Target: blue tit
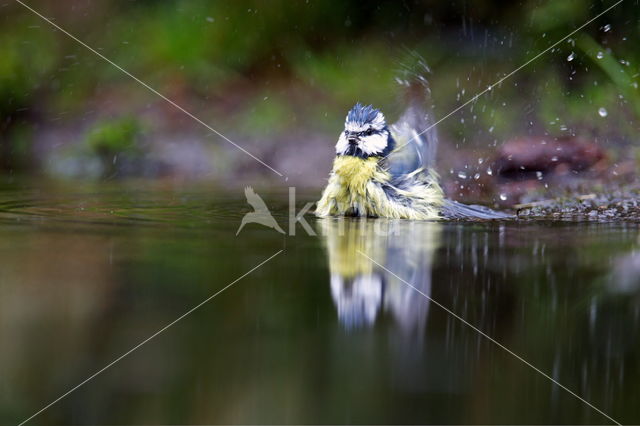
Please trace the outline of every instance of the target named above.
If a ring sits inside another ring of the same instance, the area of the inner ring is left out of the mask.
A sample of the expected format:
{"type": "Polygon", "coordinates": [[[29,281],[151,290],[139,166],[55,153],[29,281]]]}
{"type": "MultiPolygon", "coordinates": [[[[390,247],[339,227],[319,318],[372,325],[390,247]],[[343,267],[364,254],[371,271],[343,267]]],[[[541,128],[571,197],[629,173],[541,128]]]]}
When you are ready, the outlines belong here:
{"type": "Polygon", "coordinates": [[[481,219],[497,219],[509,216],[481,206],[468,206],[445,198],[437,174],[431,166],[435,151],[435,138],[423,137],[424,127],[428,130],[432,127],[426,124],[427,116],[414,106],[407,110],[398,123],[388,127],[383,113],[370,105],[364,106],[358,103],[347,114],[344,128],[335,147],[336,155],[327,185],[317,205],[315,213],[318,217],[336,216],[379,217],[401,219],[424,220],[476,218],[481,219]]]}

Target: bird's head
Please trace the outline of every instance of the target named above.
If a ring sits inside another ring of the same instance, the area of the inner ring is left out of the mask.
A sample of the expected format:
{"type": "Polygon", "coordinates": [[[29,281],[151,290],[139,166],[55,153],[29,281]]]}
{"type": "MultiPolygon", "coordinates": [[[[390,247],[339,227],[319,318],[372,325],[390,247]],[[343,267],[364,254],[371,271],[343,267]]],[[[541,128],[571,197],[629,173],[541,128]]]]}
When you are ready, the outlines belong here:
{"type": "Polygon", "coordinates": [[[374,156],[386,156],[394,149],[394,141],[391,136],[383,113],[370,105],[366,106],[357,103],[348,113],[346,117],[344,131],[342,132],[336,145],[336,155],[348,155],[362,158],[366,158],[374,156]]]}

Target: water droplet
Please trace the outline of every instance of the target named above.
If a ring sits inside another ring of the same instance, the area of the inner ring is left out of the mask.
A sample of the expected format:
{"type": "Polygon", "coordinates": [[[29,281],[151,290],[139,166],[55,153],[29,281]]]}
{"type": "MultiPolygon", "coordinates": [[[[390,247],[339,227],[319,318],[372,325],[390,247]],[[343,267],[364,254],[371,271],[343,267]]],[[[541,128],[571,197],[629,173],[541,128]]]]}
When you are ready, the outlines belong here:
{"type": "Polygon", "coordinates": [[[506,194],[500,194],[499,196],[500,200],[505,201],[506,201],[508,197],[507,196],[506,194]]]}
{"type": "Polygon", "coordinates": [[[604,57],[604,53],[602,51],[598,51],[596,55],[596,56],[598,59],[602,59],[604,57]]]}
{"type": "Polygon", "coordinates": [[[461,179],[466,179],[467,177],[466,173],[462,171],[458,172],[457,176],[461,179]]]}
{"type": "Polygon", "coordinates": [[[608,114],[607,110],[603,107],[600,107],[598,110],[598,114],[602,117],[606,117],[608,114]]]}
{"type": "Polygon", "coordinates": [[[605,26],[604,24],[603,31],[605,32],[609,32],[611,30],[611,26],[610,24],[606,24],[605,26]]]}
{"type": "Polygon", "coordinates": [[[573,51],[567,56],[567,61],[573,61],[575,59],[576,55],[573,51]]]}
{"type": "Polygon", "coordinates": [[[480,174],[478,173],[477,172],[474,176],[474,179],[477,180],[480,178],[480,174]]]}
{"type": "Polygon", "coordinates": [[[487,174],[491,176],[493,173],[492,169],[489,167],[487,170],[487,174]]]}
{"type": "Polygon", "coordinates": [[[542,180],[543,178],[543,173],[541,171],[537,171],[536,174],[536,176],[538,180],[542,180]]]}

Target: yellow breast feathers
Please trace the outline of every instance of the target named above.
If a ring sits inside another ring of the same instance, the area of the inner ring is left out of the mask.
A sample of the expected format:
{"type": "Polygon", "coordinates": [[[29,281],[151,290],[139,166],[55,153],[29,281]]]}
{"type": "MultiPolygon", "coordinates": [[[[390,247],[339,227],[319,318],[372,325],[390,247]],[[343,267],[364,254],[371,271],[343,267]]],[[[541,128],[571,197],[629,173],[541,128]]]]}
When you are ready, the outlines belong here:
{"type": "Polygon", "coordinates": [[[341,178],[342,182],[353,192],[365,195],[367,183],[373,180],[379,182],[387,182],[391,179],[389,173],[381,169],[378,165],[379,157],[371,157],[364,159],[352,156],[338,156],[334,162],[333,173],[341,178]]]}
{"type": "Polygon", "coordinates": [[[371,157],[364,159],[353,156],[338,156],[335,160],[330,178],[316,209],[316,216],[342,216],[381,217],[426,220],[438,219],[443,196],[435,175],[419,170],[409,175],[411,183],[403,189],[396,188],[390,185],[391,177],[388,171],[381,167],[379,157],[371,157]],[[397,195],[391,198],[386,191],[393,191],[397,195]]]}
{"type": "Polygon", "coordinates": [[[372,189],[372,182],[387,183],[391,176],[378,165],[379,157],[371,157],[364,159],[353,156],[337,156],[335,160],[328,184],[324,191],[323,195],[317,206],[316,213],[319,216],[344,215],[363,216],[377,216],[375,207],[371,203],[372,189]]]}

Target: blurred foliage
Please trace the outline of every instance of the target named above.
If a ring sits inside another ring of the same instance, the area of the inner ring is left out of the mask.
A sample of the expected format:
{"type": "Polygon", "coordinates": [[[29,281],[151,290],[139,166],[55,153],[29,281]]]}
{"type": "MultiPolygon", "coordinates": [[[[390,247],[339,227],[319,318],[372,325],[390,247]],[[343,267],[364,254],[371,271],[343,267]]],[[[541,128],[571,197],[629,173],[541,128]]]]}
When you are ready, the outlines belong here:
{"type": "Polygon", "coordinates": [[[137,140],[141,132],[140,124],[133,118],[128,117],[120,119],[102,122],[97,124],[86,136],[86,144],[89,148],[100,156],[109,158],[122,152],[126,153],[135,154],[138,150],[137,140]]]}
{"type": "Polygon", "coordinates": [[[119,172],[129,174],[131,169],[139,165],[145,152],[145,148],[142,143],[144,129],[140,122],[134,117],[121,117],[96,123],[87,133],[84,140],[84,153],[87,157],[100,159],[95,173],[104,177],[115,177],[119,172]]]}
{"type": "MultiPolygon", "coordinates": [[[[106,0],[59,2],[48,0],[33,6],[137,77],[226,132],[260,139],[263,145],[272,146],[283,140],[280,136],[298,128],[335,136],[347,108],[357,101],[379,105],[396,117],[402,109],[394,76],[414,51],[425,57],[432,69],[430,77],[436,116],[443,116],[613,4],[609,2],[533,0],[510,4],[484,0],[472,2],[395,1],[273,1],[211,2],[203,0],[134,1],[106,0]]],[[[624,2],[522,69],[517,74],[439,125],[441,136],[459,146],[486,148],[523,133],[600,135],[608,141],[635,141],[640,113],[638,30],[639,10],[634,2],[624,2]],[[600,107],[610,112],[606,118],[597,116],[600,107]]],[[[8,1],[0,18],[0,45],[4,46],[0,64],[0,122],[2,126],[2,168],[17,168],[36,161],[11,161],[8,153],[20,151],[29,158],[29,146],[13,149],[12,145],[26,143],[12,133],[18,115],[23,123],[40,125],[39,130],[30,132],[33,144],[42,133],[63,126],[79,128],[83,121],[101,121],[101,117],[151,114],[151,129],[161,133],[174,122],[151,110],[156,106],[170,108],[127,76],[17,4],[8,1]]],[[[108,146],[112,152],[129,149],[125,133],[112,132],[108,146]]]]}
{"type": "Polygon", "coordinates": [[[57,176],[93,178],[109,178],[142,175],[145,171],[144,161],[148,146],[144,139],[145,133],[145,127],[136,117],[124,116],[94,122],[85,132],[80,144],[72,144],[56,153],[47,164],[48,171],[57,176]]]}
{"type": "Polygon", "coordinates": [[[624,96],[632,105],[639,117],[640,115],[640,93],[638,90],[638,84],[626,71],[624,66],[630,66],[626,60],[617,60],[611,52],[607,50],[603,51],[602,46],[586,34],[582,34],[578,39],[577,45],[588,57],[595,64],[601,68],[615,86],[620,95],[624,96]]]}
{"type": "Polygon", "coordinates": [[[50,35],[43,32],[34,32],[30,25],[30,19],[22,16],[15,20],[9,27],[3,26],[0,32],[0,46],[2,46],[2,55],[0,59],[0,114],[9,115],[38,102],[37,95],[48,77],[55,70],[58,54],[53,40],[50,35]]]}

